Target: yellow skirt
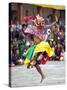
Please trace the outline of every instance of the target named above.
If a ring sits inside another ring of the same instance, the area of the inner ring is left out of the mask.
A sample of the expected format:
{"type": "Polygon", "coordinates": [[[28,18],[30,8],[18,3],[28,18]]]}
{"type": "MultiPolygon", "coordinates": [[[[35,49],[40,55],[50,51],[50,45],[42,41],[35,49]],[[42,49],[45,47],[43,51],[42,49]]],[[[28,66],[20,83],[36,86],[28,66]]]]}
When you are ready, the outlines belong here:
{"type": "MultiPolygon", "coordinates": [[[[29,64],[31,60],[31,58],[34,58],[34,57],[37,53],[39,53],[39,52],[45,52],[45,50],[49,57],[53,56],[54,55],[54,48],[51,48],[48,42],[44,42],[44,41],[41,42],[39,44],[35,45],[35,48],[31,47],[27,50],[26,59],[25,59],[24,64],[29,64]],[[33,52],[33,53],[32,52],[33,52]],[[32,56],[31,56],[32,55],[32,56]]],[[[36,58],[36,57],[35,57],[36,58]]],[[[36,60],[36,59],[35,60],[36,60]]]]}
{"type": "Polygon", "coordinates": [[[43,52],[45,52],[46,51],[49,57],[53,56],[54,54],[54,48],[51,48],[48,42],[45,42],[43,41],[38,44],[37,45],[34,51],[34,53],[43,52]]]}

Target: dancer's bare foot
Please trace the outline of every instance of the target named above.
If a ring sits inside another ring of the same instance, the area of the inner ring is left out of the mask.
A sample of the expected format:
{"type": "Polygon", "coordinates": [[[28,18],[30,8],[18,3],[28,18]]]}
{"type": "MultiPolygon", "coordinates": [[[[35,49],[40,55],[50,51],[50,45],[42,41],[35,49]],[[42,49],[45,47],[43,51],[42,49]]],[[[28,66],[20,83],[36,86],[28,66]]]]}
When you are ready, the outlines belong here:
{"type": "Polygon", "coordinates": [[[41,79],[40,83],[42,83],[45,78],[45,76],[42,76],[41,79]]]}

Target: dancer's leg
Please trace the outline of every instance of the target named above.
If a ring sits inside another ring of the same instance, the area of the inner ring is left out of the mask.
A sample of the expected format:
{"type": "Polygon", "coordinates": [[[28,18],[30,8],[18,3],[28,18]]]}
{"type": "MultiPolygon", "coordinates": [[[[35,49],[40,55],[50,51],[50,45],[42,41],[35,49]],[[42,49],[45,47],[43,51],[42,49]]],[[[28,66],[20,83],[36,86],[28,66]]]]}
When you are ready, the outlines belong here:
{"type": "Polygon", "coordinates": [[[37,65],[39,64],[35,65],[35,67],[40,74],[41,76],[41,82],[44,80],[45,76],[41,69],[39,65],[37,65]]]}

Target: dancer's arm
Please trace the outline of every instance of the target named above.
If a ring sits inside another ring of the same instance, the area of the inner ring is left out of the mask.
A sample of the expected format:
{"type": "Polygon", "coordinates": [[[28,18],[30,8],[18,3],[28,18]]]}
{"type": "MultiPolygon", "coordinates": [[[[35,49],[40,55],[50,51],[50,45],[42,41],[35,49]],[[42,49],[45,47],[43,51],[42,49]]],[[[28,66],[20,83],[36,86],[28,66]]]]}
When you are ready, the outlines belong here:
{"type": "Polygon", "coordinates": [[[58,22],[58,19],[55,15],[56,20],[57,21],[55,21],[49,25],[45,25],[44,28],[49,28],[54,25],[58,22]]]}
{"type": "Polygon", "coordinates": [[[24,32],[26,33],[33,34],[34,32],[34,30],[33,30],[29,27],[28,26],[24,32]]]}

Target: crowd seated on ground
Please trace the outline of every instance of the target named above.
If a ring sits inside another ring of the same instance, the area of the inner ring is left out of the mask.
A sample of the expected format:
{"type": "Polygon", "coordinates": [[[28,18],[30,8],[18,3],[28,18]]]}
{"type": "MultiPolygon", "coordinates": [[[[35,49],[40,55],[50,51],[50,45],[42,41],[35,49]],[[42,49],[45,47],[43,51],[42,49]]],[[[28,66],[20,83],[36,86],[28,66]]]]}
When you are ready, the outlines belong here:
{"type": "MultiPolygon", "coordinates": [[[[25,51],[26,51],[28,47],[31,47],[29,46],[35,42],[32,40],[32,35],[26,34],[24,31],[27,27],[30,22],[27,22],[26,24],[26,22],[22,24],[20,24],[20,22],[15,20],[15,22],[13,22],[13,19],[10,26],[11,41],[11,62],[8,64],[11,64],[11,66],[16,66],[14,65],[22,64],[24,59],[25,59],[25,51]]],[[[47,40],[49,42],[50,46],[55,48],[55,55],[53,58],[52,56],[50,60],[60,60],[58,61],[64,60],[65,45],[65,27],[63,22],[64,22],[62,18],[62,20],[60,19],[59,18],[57,24],[52,26],[50,29],[50,33],[51,33],[47,40]]],[[[50,17],[49,19],[50,15],[49,17],[48,15],[44,21],[46,25],[47,24],[52,23],[50,21],[50,17]]]]}

